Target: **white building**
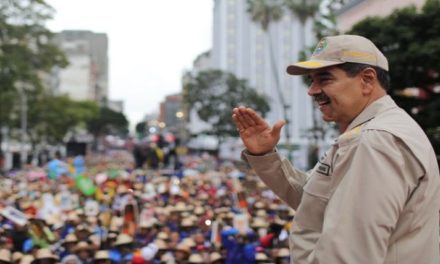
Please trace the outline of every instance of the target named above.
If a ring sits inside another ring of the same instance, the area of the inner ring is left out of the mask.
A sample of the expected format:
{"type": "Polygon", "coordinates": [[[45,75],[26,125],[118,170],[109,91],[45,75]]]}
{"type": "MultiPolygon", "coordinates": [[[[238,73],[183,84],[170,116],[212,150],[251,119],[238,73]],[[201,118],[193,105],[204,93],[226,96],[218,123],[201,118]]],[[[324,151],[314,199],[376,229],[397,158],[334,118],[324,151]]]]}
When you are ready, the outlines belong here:
{"type": "Polygon", "coordinates": [[[92,100],[100,103],[105,102],[108,98],[108,42],[107,35],[103,33],[94,33],[90,31],[84,31],[69,30],[58,33],[54,40],[65,53],[70,64],[65,69],[55,69],[52,84],[54,93],[60,95],[67,95],[76,100],[92,100]]]}
{"type": "MultiPolygon", "coordinates": [[[[261,29],[259,24],[252,21],[248,9],[247,1],[241,0],[215,0],[213,30],[213,47],[211,53],[211,67],[234,73],[239,78],[247,79],[250,85],[260,92],[269,97],[270,101],[271,111],[266,118],[271,125],[278,120],[284,118],[282,105],[276,89],[274,76],[271,66],[270,55],[266,33],[261,29]]],[[[283,96],[290,108],[288,111],[290,142],[303,148],[308,144],[304,136],[306,130],[312,127],[312,102],[300,77],[289,76],[286,72],[286,68],[289,64],[298,61],[298,55],[301,49],[301,38],[305,38],[306,45],[312,45],[313,39],[311,20],[307,22],[304,30],[306,37],[302,36],[301,24],[297,18],[291,15],[286,9],[281,20],[270,25],[269,30],[270,40],[273,46],[274,54],[274,63],[277,67],[276,71],[280,84],[283,96]]],[[[297,151],[293,159],[299,167],[306,167],[306,153],[297,151]]],[[[286,130],[284,128],[281,142],[285,141],[286,130]]]]}

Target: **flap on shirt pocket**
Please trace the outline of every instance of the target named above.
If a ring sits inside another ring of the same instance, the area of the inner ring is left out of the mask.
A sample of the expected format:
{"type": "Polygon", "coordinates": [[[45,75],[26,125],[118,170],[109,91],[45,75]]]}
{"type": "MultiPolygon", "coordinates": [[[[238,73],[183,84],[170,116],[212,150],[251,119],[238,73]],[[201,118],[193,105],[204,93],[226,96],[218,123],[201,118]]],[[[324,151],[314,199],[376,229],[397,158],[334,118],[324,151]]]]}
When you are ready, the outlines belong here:
{"type": "Polygon", "coordinates": [[[330,176],[322,176],[318,173],[313,173],[315,174],[312,174],[307,183],[304,187],[304,192],[306,192],[311,195],[316,196],[325,200],[328,200],[330,196],[331,192],[332,182],[332,177],[330,176]]]}
{"type": "Polygon", "coordinates": [[[315,172],[304,187],[304,191],[299,208],[295,217],[295,221],[300,227],[304,228],[318,232],[321,232],[324,215],[327,206],[331,191],[331,182],[332,178],[328,176],[322,176],[318,173],[315,172]]]}
{"type": "Polygon", "coordinates": [[[315,196],[311,195],[304,191],[301,203],[297,211],[297,213],[294,219],[297,225],[308,230],[312,230],[318,232],[322,232],[322,227],[324,215],[325,210],[327,206],[328,200],[319,198],[315,196]]]}

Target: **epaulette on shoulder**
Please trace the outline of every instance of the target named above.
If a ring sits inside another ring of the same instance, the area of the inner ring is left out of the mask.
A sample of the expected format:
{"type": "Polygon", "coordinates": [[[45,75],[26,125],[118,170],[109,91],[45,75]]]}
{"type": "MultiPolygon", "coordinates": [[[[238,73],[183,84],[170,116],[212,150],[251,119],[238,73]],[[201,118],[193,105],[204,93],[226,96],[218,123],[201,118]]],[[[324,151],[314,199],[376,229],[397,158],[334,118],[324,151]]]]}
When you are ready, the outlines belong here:
{"type": "Polygon", "coordinates": [[[340,135],[339,139],[342,140],[348,140],[352,138],[356,137],[360,135],[363,127],[366,124],[364,123],[355,127],[350,130],[345,132],[341,135],[340,135]]]}

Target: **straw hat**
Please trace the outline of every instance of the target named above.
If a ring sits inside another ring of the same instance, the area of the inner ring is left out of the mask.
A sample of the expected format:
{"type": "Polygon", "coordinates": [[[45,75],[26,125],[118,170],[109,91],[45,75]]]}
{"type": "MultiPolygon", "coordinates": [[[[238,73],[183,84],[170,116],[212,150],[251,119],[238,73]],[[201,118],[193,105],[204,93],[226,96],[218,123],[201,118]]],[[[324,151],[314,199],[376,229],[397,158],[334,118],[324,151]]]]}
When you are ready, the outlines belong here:
{"type": "Polygon", "coordinates": [[[79,208],[75,209],[76,214],[79,216],[84,216],[85,214],[85,212],[83,208],[79,208]]]}
{"type": "Polygon", "coordinates": [[[21,259],[19,263],[20,264],[30,264],[34,261],[34,257],[31,255],[24,255],[21,259]]]}
{"type": "Polygon", "coordinates": [[[196,244],[192,238],[188,237],[182,240],[183,245],[184,244],[191,248],[196,246],[196,244]]]}
{"type": "Polygon", "coordinates": [[[184,212],[180,212],[180,216],[183,218],[189,218],[191,216],[190,212],[186,211],[184,212]]]}
{"type": "Polygon", "coordinates": [[[198,196],[199,199],[202,200],[208,200],[209,199],[209,195],[206,193],[200,193],[198,196]]]}
{"type": "Polygon", "coordinates": [[[140,221],[140,223],[139,227],[142,228],[152,228],[154,225],[158,220],[155,218],[149,218],[148,220],[144,220],[140,221]]]}
{"type": "Polygon", "coordinates": [[[196,253],[197,254],[194,254],[190,255],[189,260],[188,258],[188,263],[195,264],[204,263],[203,259],[201,255],[196,253]]]}
{"type": "Polygon", "coordinates": [[[261,252],[257,252],[259,253],[256,253],[255,260],[259,261],[263,261],[268,260],[268,258],[266,254],[261,252]]]}
{"type": "Polygon", "coordinates": [[[186,244],[182,242],[180,243],[176,246],[175,251],[180,251],[188,254],[188,256],[191,252],[191,251],[190,247],[186,244]]]}
{"type": "Polygon", "coordinates": [[[276,217],[273,222],[273,223],[277,225],[282,226],[286,225],[286,221],[278,217],[276,217]]]}
{"type": "Polygon", "coordinates": [[[74,252],[78,252],[84,250],[89,251],[93,250],[91,245],[88,243],[84,241],[80,241],[74,248],[73,250],[74,252]]]}
{"type": "Polygon", "coordinates": [[[223,257],[217,252],[212,252],[210,255],[210,262],[218,261],[219,260],[223,260],[223,257]]]}
{"type": "Polygon", "coordinates": [[[119,185],[117,188],[117,194],[121,194],[128,193],[129,191],[128,187],[127,186],[122,184],[123,185],[119,185]]]}
{"type": "Polygon", "coordinates": [[[181,227],[193,227],[194,225],[194,221],[193,223],[192,219],[186,218],[184,219],[183,219],[181,223],[181,227]]]}
{"type": "Polygon", "coordinates": [[[252,221],[251,226],[253,228],[264,228],[268,227],[268,224],[264,219],[260,218],[256,218],[252,221]]]}
{"type": "Polygon", "coordinates": [[[5,261],[3,262],[11,263],[11,261],[12,259],[10,250],[6,249],[0,249],[0,261],[5,261]]]}
{"type": "Polygon", "coordinates": [[[67,217],[67,221],[75,222],[79,221],[79,218],[76,212],[73,211],[69,213],[67,217]]]}
{"type": "Polygon", "coordinates": [[[75,232],[80,232],[80,231],[84,232],[91,233],[88,227],[84,224],[79,224],[81,225],[77,225],[75,229],[75,232]]]}
{"type": "Polygon", "coordinates": [[[75,234],[71,233],[67,235],[63,241],[62,244],[73,243],[79,242],[78,241],[78,240],[75,234]]]}
{"type": "Polygon", "coordinates": [[[289,257],[290,256],[290,252],[288,248],[280,248],[277,253],[277,258],[289,257]]]}
{"type": "Polygon", "coordinates": [[[50,249],[46,248],[42,248],[37,251],[35,256],[35,260],[50,259],[55,260],[59,260],[58,256],[54,255],[51,251],[50,249]]]}
{"type": "Polygon", "coordinates": [[[224,217],[226,219],[233,219],[235,215],[233,212],[229,212],[225,214],[224,217]]]}
{"type": "Polygon", "coordinates": [[[124,219],[121,217],[114,216],[111,218],[110,225],[110,230],[117,231],[119,231],[121,226],[123,225],[124,219]]]}
{"type": "Polygon", "coordinates": [[[133,238],[130,236],[126,234],[119,234],[117,238],[115,242],[114,241],[114,246],[119,246],[123,245],[130,244],[133,242],[133,238]]]}
{"type": "Polygon", "coordinates": [[[157,238],[161,240],[165,240],[164,241],[169,239],[169,237],[167,233],[163,232],[159,232],[157,235],[157,238]]]}
{"type": "Polygon", "coordinates": [[[265,210],[261,209],[257,210],[257,211],[255,215],[258,217],[265,217],[267,216],[267,212],[265,210]]]}
{"type": "Polygon", "coordinates": [[[194,209],[194,214],[197,215],[201,215],[205,213],[205,209],[203,207],[199,206],[194,209]]]}
{"type": "Polygon", "coordinates": [[[256,209],[261,209],[265,208],[265,206],[263,202],[259,201],[255,203],[254,206],[256,209]]]}
{"type": "Polygon", "coordinates": [[[108,260],[110,259],[110,255],[108,250],[100,250],[96,252],[94,256],[94,261],[99,260],[108,260]]]}
{"type": "Polygon", "coordinates": [[[157,246],[158,250],[167,250],[167,248],[168,248],[166,244],[163,240],[159,239],[156,239],[154,242],[155,245],[157,246]]]}
{"type": "Polygon", "coordinates": [[[168,254],[165,254],[161,256],[160,263],[167,263],[172,260],[172,256],[168,254]]]}
{"type": "Polygon", "coordinates": [[[296,215],[296,211],[293,209],[289,209],[289,211],[288,216],[293,217],[296,215]]]}
{"type": "Polygon", "coordinates": [[[15,262],[13,263],[20,261],[23,256],[23,253],[16,251],[18,252],[14,252],[12,255],[12,262],[15,262]]]}
{"type": "Polygon", "coordinates": [[[178,202],[174,208],[174,211],[179,212],[183,212],[188,210],[187,205],[186,207],[185,203],[181,202],[178,202]]]}

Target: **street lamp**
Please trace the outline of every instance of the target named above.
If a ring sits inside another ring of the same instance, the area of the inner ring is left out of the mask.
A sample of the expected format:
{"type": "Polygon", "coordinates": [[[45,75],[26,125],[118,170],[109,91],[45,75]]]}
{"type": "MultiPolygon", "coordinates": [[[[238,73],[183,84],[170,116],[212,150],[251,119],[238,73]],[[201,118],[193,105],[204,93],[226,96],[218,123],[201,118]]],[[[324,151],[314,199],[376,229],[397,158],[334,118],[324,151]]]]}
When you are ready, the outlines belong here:
{"type": "Polygon", "coordinates": [[[176,111],[176,116],[178,119],[178,132],[180,140],[183,141],[185,138],[186,137],[185,132],[184,115],[185,116],[183,112],[182,111],[178,111],[177,113],[176,111]]]}
{"type": "Polygon", "coordinates": [[[180,119],[182,119],[184,117],[184,113],[182,111],[178,111],[177,113],[176,111],[176,117],[180,119]]]}

